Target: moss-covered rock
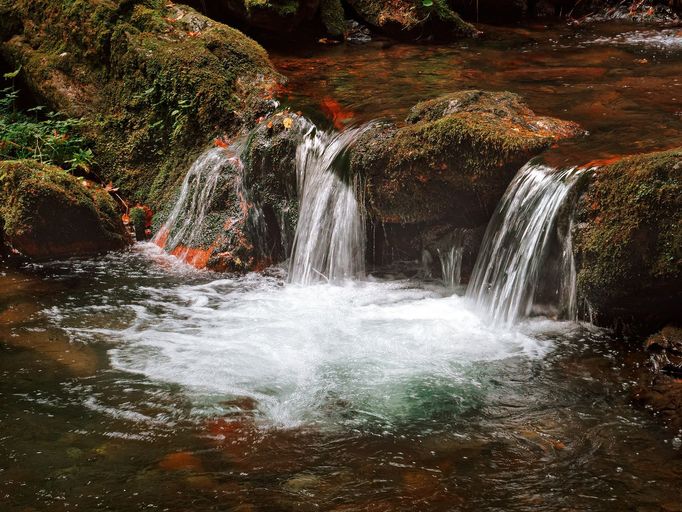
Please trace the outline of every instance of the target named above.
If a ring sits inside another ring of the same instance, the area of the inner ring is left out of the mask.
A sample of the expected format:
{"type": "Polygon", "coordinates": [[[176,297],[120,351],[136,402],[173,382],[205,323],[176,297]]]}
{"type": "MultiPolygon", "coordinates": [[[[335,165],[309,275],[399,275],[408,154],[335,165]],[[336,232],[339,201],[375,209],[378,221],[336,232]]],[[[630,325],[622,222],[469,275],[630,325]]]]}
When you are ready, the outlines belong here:
{"type": "Polygon", "coordinates": [[[287,39],[296,38],[304,34],[311,36],[318,36],[324,31],[326,24],[321,23],[329,18],[322,19],[322,15],[329,16],[329,7],[334,1],[340,5],[340,0],[215,0],[207,3],[201,0],[189,0],[187,3],[198,9],[204,11],[212,18],[243,29],[258,38],[271,39],[287,39]]]}
{"type": "Polygon", "coordinates": [[[165,204],[188,165],[216,134],[233,133],[265,111],[270,86],[281,77],[273,71],[266,53],[259,45],[236,30],[202,16],[190,8],[159,0],[67,0],[56,2],[44,0],[0,0],[0,14],[21,20],[20,28],[3,29],[2,56],[16,66],[23,65],[20,76],[42,102],[72,117],[85,117],[86,136],[92,140],[98,172],[106,180],[112,180],[129,199],[158,206],[165,204]]]}
{"type": "Polygon", "coordinates": [[[441,40],[475,36],[479,33],[472,25],[464,21],[450,8],[445,0],[432,0],[430,7],[420,0],[393,0],[389,2],[381,0],[346,0],[347,3],[363,21],[381,32],[393,37],[401,39],[420,39],[433,38],[441,40]]]}
{"type": "Polygon", "coordinates": [[[363,134],[353,148],[351,163],[352,172],[361,175],[366,183],[366,204],[371,218],[385,226],[383,232],[391,234],[382,251],[384,255],[397,247],[401,257],[417,258],[422,248],[429,246],[455,228],[476,228],[486,224],[512,178],[523,164],[558,140],[578,134],[580,130],[576,124],[536,115],[516,95],[504,92],[462,91],[417,104],[410,113],[405,126],[378,125],[363,134]]]}
{"type": "Polygon", "coordinates": [[[193,171],[195,175],[187,184],[187,205],[193,204],[192,196],[201,192],[209,180],[216,185],[207,202],[203,197],[201,218],[193,218],[191,208],[185,208],[166,226],[157,241],[173,254],[196,266],[217,270],[238,272],[259,270],[284,260],[290,254],[298,213],[296,156],[297,149],[305,134],[312,126],[307,120],[286,110],[261,121],[247,137],[227,147],[212,149],[201,157],[193,171]]]}
{"type": "Polygon", "coordinates": [[[447,220],[457,227],[475,227],[487,221],[512,178],[522,165],[556,141],[580,133],[576,124],[536,115],[516,95],[504,92],[462,91],[415,105],[408,118],[407,126],[379,125],[363,134],[354,146],[351,169],[366,179],[369,211],[382,222],[406,224],[447,220]]]}
{"type": "Polygon", "coordinates": [[[47,259],[90,255],[123,248],[130,242],[122,222],[116,205],[107,192],[94,184],[89,188],[83,182],[57,167],[42,164],[33,160],[0,161],[0,223],[5,241],[11,248],[32,259],[47,259]]]}
{"type": "Polygon", "coordinates": [[[578,219],[574,245],[578,268],[578,287],[580,296],[591,306],[594,320],[601,324],[634,330],[655,327],[680,318],[682,308],[682,149],[629,157],[598,169],[586,184],[579,203],[578,219]]]}
{"type": "Polygon", "coordinates": [[[345,31],[345,12],[341,0],[320,0],[320,18],[328,34],[335,37],[338,37],[343,35],[345,31]]]}

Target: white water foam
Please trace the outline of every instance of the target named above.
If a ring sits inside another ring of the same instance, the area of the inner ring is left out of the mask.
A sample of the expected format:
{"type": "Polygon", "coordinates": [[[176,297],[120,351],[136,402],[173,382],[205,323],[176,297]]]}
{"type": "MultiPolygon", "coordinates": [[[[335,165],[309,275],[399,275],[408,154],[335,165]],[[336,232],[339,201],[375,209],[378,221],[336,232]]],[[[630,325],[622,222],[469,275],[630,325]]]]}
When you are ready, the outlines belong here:
{"type": "Polygon", "coordinates": [[[443,402],[461,403],[485,388],[483,375],[490,362],[514,357],[541,358],[551,346],[514,330],[497,330],[471,310],[466,300],[457,296],[444,297],[408,282],[350,282],[343,286],[320,284],[311,286],[285,285],[275,280],[253,275],[239,280],[223,279],[201,285],[149,290],[149,299],[133,308],[137,319],[127,330],[106,332],[121,341],[110,353],[114,368],[140,373],[154,380],[182,385],[198,405],[214,412],[217,402],[246,396],[257,401],[258,417],[268,425],[294,427],[308,424],[327,425],[373,420],[389,426],[403,419],[428,416],[425,404],[440,392],[444,394],[443,402]]]}
{"type": "Polygon", "coordinates": [[[682,30],[678,28],[673,29],[640,31],[629,32],[610,37],[604,37],[598,38],[590,43],[594,44],[617,45],[621,46],[644,47],[660,50],[664,50],[677,51],[682,50],[682,30]]]}

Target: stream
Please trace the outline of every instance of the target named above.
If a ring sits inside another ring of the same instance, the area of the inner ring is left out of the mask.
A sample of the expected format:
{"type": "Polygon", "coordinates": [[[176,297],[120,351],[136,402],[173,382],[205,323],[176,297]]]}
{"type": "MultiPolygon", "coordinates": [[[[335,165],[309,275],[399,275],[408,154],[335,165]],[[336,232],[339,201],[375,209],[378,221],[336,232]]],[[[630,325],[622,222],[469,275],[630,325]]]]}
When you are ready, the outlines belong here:
{"type": "MultiPolygon", "coordinates": [[[[90,259],[16,265],[0,264],[0,509],[10,511],[399,511],[636,511],[681,510],[682,436],[631,400],[645,361],[640,339],[629,343],[587,323],[529,315],[532,295],[522,287],[538,277],[536,254],[542,253],[542,226],[553,221],[568,187],[551,180],[546,191],[524,183],[549,181],[533,167],[521,170],[489,231],[489,253],[480,261],[479,283],[467,286],[366,269],[358,253],[363,225],[350,189],[318,172],[302,188],[304,198],[292,263],[239,277],[193,269],[151,243],[137,243],[130,251],[90,259]],[[497,257],[500,237],[518,227],[539,235],[497,257]],[[525,270],[521,284],[495,274],[499,262],[525,270]],[[488,273],[500,294],[482,295],[488,273]],[[526,187],[531,200],[513,202],[526,187]],[[329,222],[326,204],[340,214],[329,222]],[[522,205],[505,211],[506,203],[522,205]]],[[[382,42],[273,55],[273,61],[290,79],[284,100],[316,121],[339,129],[380,118],[402,119],[412,104],[456,89],[481,87],[519,92],[536,112],[579,122],[590,134],[551,150],[544,158],[557,167],[682,144],[682,35],[678,30],[609,24],[578,28],[530,26],[513,29],[487,28],[488,38],[447,46],[388,45],[382,42]]],[[[339,139],[318,137],[329,149],[339,139]]]]}

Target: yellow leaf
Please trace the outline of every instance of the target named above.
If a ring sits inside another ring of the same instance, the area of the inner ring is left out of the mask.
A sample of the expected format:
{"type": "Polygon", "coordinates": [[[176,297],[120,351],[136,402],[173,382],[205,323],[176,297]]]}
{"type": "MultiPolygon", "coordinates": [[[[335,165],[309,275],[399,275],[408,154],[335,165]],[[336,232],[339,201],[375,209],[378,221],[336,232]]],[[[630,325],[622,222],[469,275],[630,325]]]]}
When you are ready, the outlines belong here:
{"type": "Polygon", "coordinates": [[[286,129],[290,129],[293,125],[293,120],[289,117],[288,117],[283,120],[283,124],[286,129]]]}

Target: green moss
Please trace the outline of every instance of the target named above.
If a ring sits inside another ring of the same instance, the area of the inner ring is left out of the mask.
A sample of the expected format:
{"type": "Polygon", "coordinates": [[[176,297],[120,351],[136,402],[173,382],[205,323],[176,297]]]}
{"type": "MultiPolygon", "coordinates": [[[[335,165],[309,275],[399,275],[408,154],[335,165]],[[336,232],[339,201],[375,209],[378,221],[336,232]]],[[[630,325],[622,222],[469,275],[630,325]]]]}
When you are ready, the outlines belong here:
{"type": "Polygon", "coordinates": [[[647,318],[660,319],[672,314],[671,305],[680,305],[682,277],[682,149],[627,158],[598,170],[587,184],[581,199],[578,219],[580,224],[575,237],[575,246],[579,267],[578,281],[580,293],[607,323],[638,318],[645,322],[647,318]]]}
{"type": "Polygon", "coordinates": [[[361,136],[353,151],[352,171],[367,178],[369,201],[378,216],[391,222],[411,223],[450,218],[464,227],[477,225],[486,222],[509,182],[521,165],[548,147],[556,140],[577,133],[576,125],[554,119],[536,116],[518,97],[509,93],[495,93],[479,91],[463,91],[416,105],[408,118],[408,125],[398,129],[391,126],[377,126],[361,136]]]}
{"type": "Polygon", "coordinates": [[[94,185],[90,189],[82,182],[58,167],[42,164],[34,160],[17,160],[13,161],[0,161],[0,216],[4,225],[4,235],[9,244],[26,255],[37,259],[88,254],[123,247],[128,242],[115,204],[106,192],[94,185]]]}
{"type": "Polygon", "coordinates": [[[244,0],[244,4],[248,12],[260,10],[273,11],[276,15],[284,17],[293,16],[298,13],[300,6],[300,2],[297,0],[281,0],[277,1],[263,0],[244,0]]]}
{"type": "Polygon", "coordinates": [[[328,34],[337,37],[343,35],[345,28],[345,19],[344,10],[340,0],[321,0],[320,5],[320,18],[328,34]]]}
{"type": "Polygon", "coordinates": [[[122,194],[136,201],[162,206],[173,193],[189,163],[216,135],[235,132],[254,118],[263,107],[270,87],[279,77],[272,69],[265,50],[238,31],[204,17],[187,7],[154,0],[117,2],[86,0],[19,0],[11,5],[11,12],[25,21],[22,36],[0,44],[2,55],[11,62],[24,65],[25,78],[34,92],[52,107],[86,120],[86,135],[92,141],[100,175],[120,186],[122,194]]]}
{"type": "Polygon", "coordinates": [[[145,240],[146,220],[146,215],[144,209],[139,207],[134,207],[130,209],[129,217],[129,221],[132,226],[134,230],[135,234],[137,240],[145,240]]]}

